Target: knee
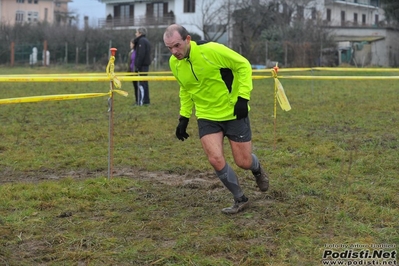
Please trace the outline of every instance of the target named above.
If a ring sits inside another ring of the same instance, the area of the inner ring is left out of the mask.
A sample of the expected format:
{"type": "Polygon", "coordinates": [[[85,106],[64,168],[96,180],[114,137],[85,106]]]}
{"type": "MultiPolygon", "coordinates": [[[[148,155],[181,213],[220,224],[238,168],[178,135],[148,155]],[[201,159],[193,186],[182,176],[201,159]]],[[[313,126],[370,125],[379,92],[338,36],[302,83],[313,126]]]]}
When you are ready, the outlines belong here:
{"type": "Polygon", "coordinates": [[[252,162],[252,157],[248,157],[250,158],[239,158],[235,159],[235,164],[239,167],[246,170],[251,168],[252,162]]]}
{"type": "Polygon", "coordinates": [[[224,157],[220,156],[214,156],[212,157],[208,157],[208,160],[209,162],[213,167],[216,171],[220,171],[224,167],[226,163],[224,157]]]}

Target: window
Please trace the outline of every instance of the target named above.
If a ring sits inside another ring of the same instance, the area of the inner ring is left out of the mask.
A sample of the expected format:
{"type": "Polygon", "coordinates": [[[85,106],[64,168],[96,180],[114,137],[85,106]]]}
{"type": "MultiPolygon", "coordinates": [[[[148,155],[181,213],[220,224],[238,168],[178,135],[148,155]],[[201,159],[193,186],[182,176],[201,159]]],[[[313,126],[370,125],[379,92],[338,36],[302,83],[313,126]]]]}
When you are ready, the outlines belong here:
{"type": "Polygon", "coordinates": [[[130,8],[129,5],[121,5],[120,8],[120,17],[123,18],[128,18],[130,17],[129,10],[130,12],[130,8]]]}
{"type": "Polygon", "coordinates": [[[299,19],[303,19],[304,17],[304,6],[299,6],[298,4],[297,9],[297,18],[299,19]]]}
{"type": "Polygon", "coordinates": [[[326,20],[330,22],[331,20],[331,9],[327,9],[327,15],[326,20]]]}
{"type": "Polygon", "coordinates": [[[27,21],[30,22],[37,22],[38,20],[38,16],[39,18],[38,12],[30,11],[28,11],[27,14],[27,21]]]}
{"type": "Polygon", "coordinates": [[[168,3],[162,3],[160,2],[158,3],[147,4],[146,11],[146,15],[147,17],[162,18],[168,15],[168,3]]]}
{"type": "Polygon", "coordinates": [[[44,20],[47,21],[48,19],[48,8],[45,8],[44,11],[45,15],[44,13],[44,20]]]}
{"type": "Polygon", "coordinates": [[[358,14],[356,13],[354,13],[354,18],[353,19],[354,25],[357,25],[358,23],[358,14]]]}
{"type": "Polygon", "coordinates": [[[315,7],[314,6],[311,10],[311,19],[314,20],[316,19],[316,16],[317,12],[315,7]]]}
{"type": "Polygon", "coordinates": [[[364,14],[362,14],[362,25],[365,25],[366,23],[366,15],[364,14]]]}
{"type": "Polygon", "coordinates": [[[38,0],[34,0],[34,4],[38,4],[38,0]]]}
{"type": "Polygon", "coordinates": [[[16,13],[16,17],[15,21],[18,22],[23,22],[24,20],[24,11],[17,11],[16,13]]]}
{"type": "Polygon", "coordinates": [[[168,21],[170,21],[170,15],[168,12],[168,3],[158,2],[154,3],[151,3],[146,5],[146,23],[149,24],[164,24],[168,21]]]}
{"type": "Polygon", "coordinates": [[[283,3],[283,13],[284,15],[288,15],[289,13],[289,8],[287,3],[283,3]]]}
{"type": "Polygon", "coordinates": [[[186,13],[195,13],[195,0],[184,0],[184,8],[183,12],[186,13]]]}
{"type": "Polygon", "coordinates": [[[280,12],[280,4],[279,3],[275,3],[274,10],[276,12],[280,12]]]}
{"type": "Polygon", "coordinates": [[[116,23],[118,23],[121,25],[133,25],[134,23],[134,18],[133,20],[134,14],[134,5],[124,4],[126,5],[121,4],[123,5],[118,5],[114,6],[114,18],[116,19],[116,23]]]}
{"type": "Polygon", "coordinates": [[[24,0],[16,0],[16,3],[24,3],[24,0]]]}
{"type": "Polygon", "coordinates": [[[114,17],[117,18],[133,18],[134,14],[134,5],[117,5],[119,6],[114,6],[114,17]]]}
{"type": "Polygon", "coordinates": [[[377,13],[375,16],[375,25],[378,25],[379,21],[379,16],[377,13]]]}
{"type": "Polygon", "coordinates": [[[164,4],[162,3],[155,3],[153,4],[154,6],[154,10],[153,8],[154,12],[154,17],[163,17],[164,12],[165,14],[163,7],[164,9],[164,4]]]}
{"type": "Polygon", "coordinates": [[[382,1],[376,0],[370,0],[370,5],[374,6],[375,7],[380,7],[381,6],[380,3],[382,1]]]}
{"type": "Polygon", "coordinates": [[[32,4],[32,1],[34,0],[28,0],[28,3],[31,4],[32,4]]]}

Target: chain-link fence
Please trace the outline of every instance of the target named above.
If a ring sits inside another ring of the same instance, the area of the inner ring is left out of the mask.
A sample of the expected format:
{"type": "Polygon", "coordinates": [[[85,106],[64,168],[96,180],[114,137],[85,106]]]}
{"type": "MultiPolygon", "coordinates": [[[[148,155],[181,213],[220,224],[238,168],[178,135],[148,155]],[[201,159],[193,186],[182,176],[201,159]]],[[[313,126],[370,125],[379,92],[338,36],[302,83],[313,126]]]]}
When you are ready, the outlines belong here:
{"type": "MultiPolygon", "coordinates": [[[[118,49],[116,56],[116,63],[118,71],[126,71],[127,58],[130,48],[130,40],[134,38],[135,30],[110,30],[89,28],[82,30],[72,27],[59,28],[55,27],[35,27],[12,30],[0,27],[0,64],[5,65],[11,64],[16,65],[43,65],[44,56],[50,65],[84,65],[96,69],[102,69],[106,66],[109,56],[109,49],[113,47],[118,49]],[[44,49],[48,52],[43,54],[44,49]]],[[[266,67],[274,66],[277,61],[280,66],[291,67],[332,66],[337,65],[336,54],[332,52],[334,48],[328,43],[307,41],[297,42],[287,40],[277,41],[268,41],[257,38],[248,42],[238,39],[233,42],[233,49],[244,56],[254,65],[262,65],[266,67]]],[[[164,70],[169,68],[168,63],[170,53],[163,43],[163,36],[164,28],[150,28],[147,35],[152,47],[152,53],[153,62],[151,66],[152,70],[164,70]]]]}
{"type": "MultiPolygon", "coordinates": [[[[127,58],[130,48],[130,40],[135,38],[135,30],[110,30],[89,28],[82,30],[72,27],[56,28],[58,27],[43,27],[19,28],[17,32],[14,28],[6,27],[0,24],[0,65],[29,65],[33,66],[38,65],[43,65],[43,60],[46,56],[47,65],[85,65],[92,68],[104,68],[108,61],[110,55],[108,50],[112,47],[117,48],[116,61],[117,67],[121,70],[126,70],[127,58]],[[36,31],[33,35],[30,31],[36,31]],[[45,54],[42,53],[46,50],[45,54]]],[[[168,60],[170,53],[164,45],[162,38],[164,29],[156,28],[148,29],[147,37],[152,45],[153,69],[163,69],[168,68],[168,60]]]]}

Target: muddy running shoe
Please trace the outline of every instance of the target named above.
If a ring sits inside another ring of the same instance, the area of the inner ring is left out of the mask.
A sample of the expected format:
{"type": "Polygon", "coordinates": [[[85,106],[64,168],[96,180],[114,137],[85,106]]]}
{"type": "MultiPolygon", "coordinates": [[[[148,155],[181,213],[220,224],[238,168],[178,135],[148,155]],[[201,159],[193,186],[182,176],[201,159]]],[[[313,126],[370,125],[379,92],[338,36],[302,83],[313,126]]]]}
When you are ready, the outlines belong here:
{"type": "Polygon", "coordinates": [[[263,192],[268,190],[269,186],[269,181],[267,173],[265,172],[261,166],[259,172],[252,172],[256,180],[256,182],[260,190],[263,191],[263,192]]]}
{"type": "Polygon", "coordinates": [[[248,198],[244,195],[239,199],[235,199],[234,204],[233,206],[222,209],[222,212],[226,214],[235,214],[241,211],[246,208],[249,204],[249,202],[248,198]]]}

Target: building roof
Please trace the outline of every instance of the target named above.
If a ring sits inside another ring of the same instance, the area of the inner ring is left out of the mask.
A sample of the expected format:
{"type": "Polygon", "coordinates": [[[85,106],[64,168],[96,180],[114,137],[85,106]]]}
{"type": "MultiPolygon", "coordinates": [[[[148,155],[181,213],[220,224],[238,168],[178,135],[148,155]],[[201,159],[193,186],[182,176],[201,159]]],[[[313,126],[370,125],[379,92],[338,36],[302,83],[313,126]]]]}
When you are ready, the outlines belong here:
{"type": "Polygon", "coordinates": [[[384,39],[386,38],[382,36],[356,36],[350,35],[346,36],[340,35],[342,36],[334,36],[334,41],[343,42],[343,41],[358,42],[366,41],[368,42],[372,42],[384,39]]]}

